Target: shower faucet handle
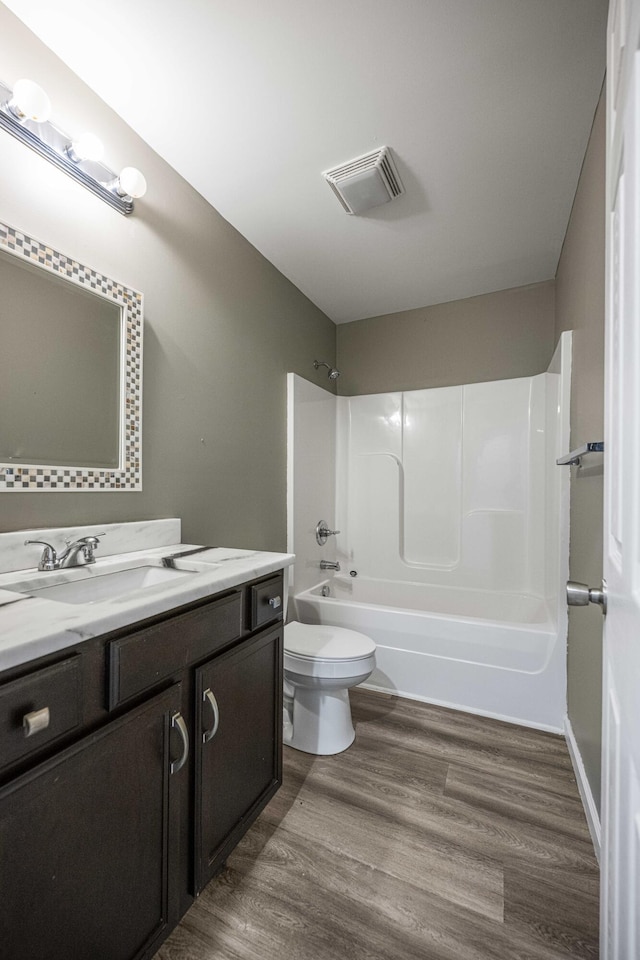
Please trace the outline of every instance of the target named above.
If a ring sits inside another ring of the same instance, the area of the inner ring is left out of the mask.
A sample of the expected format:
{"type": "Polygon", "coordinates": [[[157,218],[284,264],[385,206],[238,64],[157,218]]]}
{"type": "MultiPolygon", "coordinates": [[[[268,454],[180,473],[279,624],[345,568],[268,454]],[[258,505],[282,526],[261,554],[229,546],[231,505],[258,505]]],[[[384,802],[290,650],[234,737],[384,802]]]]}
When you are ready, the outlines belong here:
{"type": "Polygon", "coordinates": [[[340,534],[340,530],[331,530],[325,520],[320,520],[317,525],[315,532],[317,544],[321,546],[325,545],[329,536],[340,534]]]}

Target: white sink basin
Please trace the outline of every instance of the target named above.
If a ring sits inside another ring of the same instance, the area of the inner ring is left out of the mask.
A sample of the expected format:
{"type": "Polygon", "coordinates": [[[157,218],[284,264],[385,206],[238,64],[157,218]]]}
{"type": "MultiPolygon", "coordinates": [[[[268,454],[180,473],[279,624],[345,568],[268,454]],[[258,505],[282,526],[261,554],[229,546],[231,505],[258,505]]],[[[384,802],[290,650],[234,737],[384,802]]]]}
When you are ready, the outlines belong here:
{"type": "Polygon", "coordinates": [[[27,583],[23,582],[12,589],[18,592],[41,598],[69,604],[85,604],[117,598],[145,588],[172,581],[200,572],[199,570],[175,569],[149,565],[143,565],[127,569],[95,575],[80,579],[71,580],[42,587],[39,581],[35,579],[27,583]]]}

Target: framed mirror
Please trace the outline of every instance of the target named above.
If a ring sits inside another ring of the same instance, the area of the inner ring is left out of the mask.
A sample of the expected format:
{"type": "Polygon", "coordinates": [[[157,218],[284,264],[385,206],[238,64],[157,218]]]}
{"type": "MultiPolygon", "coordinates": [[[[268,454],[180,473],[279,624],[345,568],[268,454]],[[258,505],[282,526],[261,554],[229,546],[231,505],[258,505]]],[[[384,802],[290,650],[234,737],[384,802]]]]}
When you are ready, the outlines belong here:
{"type": "Polygon", "coordinates": [[[0,491],[141,490],[142,342],[143,326],[142,295],[0,222],[0,491]]]}

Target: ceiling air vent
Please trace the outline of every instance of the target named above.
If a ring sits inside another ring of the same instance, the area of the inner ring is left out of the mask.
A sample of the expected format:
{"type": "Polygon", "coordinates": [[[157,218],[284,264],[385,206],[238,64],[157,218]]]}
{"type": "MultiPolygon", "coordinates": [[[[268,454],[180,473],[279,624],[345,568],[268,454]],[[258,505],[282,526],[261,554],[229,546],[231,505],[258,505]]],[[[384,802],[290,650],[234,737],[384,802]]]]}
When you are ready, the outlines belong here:
{"type": "Polygon", "coordinates": [[[322,173],[348,214],[360,214],[367,210],[385,203],[400,196],[405,192],[395,166],[390,148],[386,146],[354,159],[322,173]]]}

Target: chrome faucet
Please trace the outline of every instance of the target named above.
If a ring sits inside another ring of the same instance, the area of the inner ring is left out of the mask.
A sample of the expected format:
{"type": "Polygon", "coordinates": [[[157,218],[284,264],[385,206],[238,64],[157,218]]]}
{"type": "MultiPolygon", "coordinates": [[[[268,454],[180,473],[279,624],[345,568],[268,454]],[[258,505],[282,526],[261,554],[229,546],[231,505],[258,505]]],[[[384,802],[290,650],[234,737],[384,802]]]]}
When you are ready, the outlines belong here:
{"type": "Polygon", "coordinates": [[[95,562],[94,552],[99,545],[99,538],[105,535],[104,533],[84,537],[72,542],[65,540],[67,547],[66,551],[58,557],[60,568],[65,568],[85,565],[90,564],[95,562]]]}
{"type": "Polygon", "coordinates": [[[337,561],[321,560],[319,565],[321,570],[329,570],[340,571],[340,563],[337,561]]]}
{"type": "Polygon", "coordinates": [[[38,565],[38,571],[51,571],[90,564],[95,562],[94,550],[99,546],[99,538],[106,534],[101,533],[95,535],[84,537],[72,542],[70,539],[66,539],[67,549],[59,555],[52,544],[45,541],[35,540],[26,540],[24,545],[39,544],[44,546],[43,554],[38,565]]]}

